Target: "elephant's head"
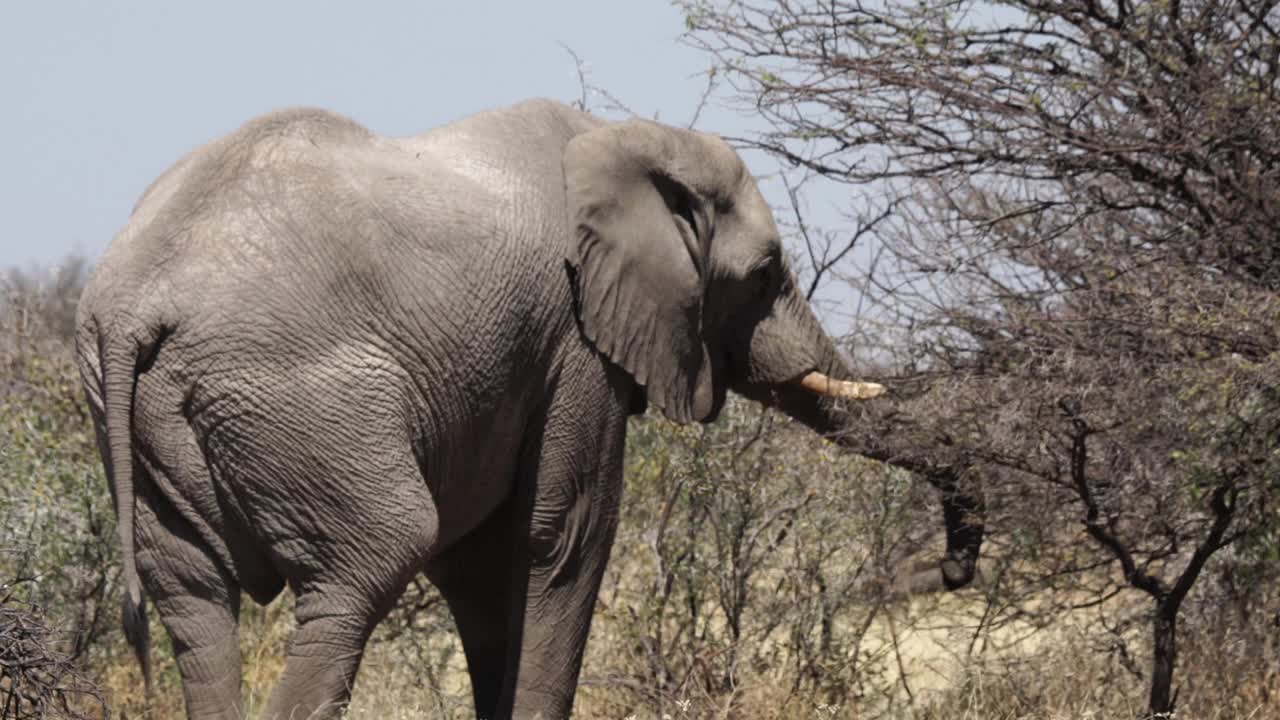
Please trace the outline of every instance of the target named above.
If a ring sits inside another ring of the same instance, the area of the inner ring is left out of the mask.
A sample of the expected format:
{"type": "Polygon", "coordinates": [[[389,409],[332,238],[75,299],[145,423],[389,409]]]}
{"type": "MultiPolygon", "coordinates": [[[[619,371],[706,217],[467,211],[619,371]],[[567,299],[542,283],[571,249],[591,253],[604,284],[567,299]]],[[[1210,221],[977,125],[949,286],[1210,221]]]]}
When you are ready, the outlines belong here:
{"type": "MultiPolygon", "coordinates": [[[[589,340],[644,387],[648,397],[675,421],[709,421],[718,414],[728,389],[778,408],[822,434],[835,434],[861,454],[905,467],[904,460],[876,443],[859,442],[843,432],[853,426],[855,416],[828,399],[873,397],[883,391],[879,385],[855,382],[805,300],[785,262],[772,214],[737,153],[716,137],[640,120],[592,129],[570,141],[564,156],[569,219],[577,233],[571,256],[579,321],[589,340]]],[[[913,467],[942,488],[948,550],[940,562],[911,576],[913,590],[954,589],[972,581],[983,534],[980,497],[935,468],[913,467]]]]}
{"type": "Polygon", "coordinates": [[[870,397],[881,392],[877,385],[849,382],[849,373],[800,292],[786,263],[772,213],[738,155],[718,137],[638,120],[598,127],[571,140],[563,158],[570,223],[577,231],[571,257],[578,315],[583,332],[598,349],[628,372],[668,417],[681,422],[713,420],[723,405],[727,388],[781,408],[823,431],[832,431],[829,414],[819,412],[820,396],[870,397]]]}

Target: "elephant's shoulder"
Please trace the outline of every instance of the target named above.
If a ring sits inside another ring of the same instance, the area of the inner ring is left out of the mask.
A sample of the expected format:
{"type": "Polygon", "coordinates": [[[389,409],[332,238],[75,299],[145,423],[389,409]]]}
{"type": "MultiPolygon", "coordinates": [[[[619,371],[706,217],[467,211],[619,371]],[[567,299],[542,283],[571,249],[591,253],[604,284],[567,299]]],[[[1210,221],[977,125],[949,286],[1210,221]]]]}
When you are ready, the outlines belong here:
{"type": "Polygon", "coordinates": [[[400,139],[405,147],[422,148],[455,147],[463,148],[476,155],[490,154],[507,161],[513,161],[520,157],[530,157],[545,151],[559,157],[559,151],[570,138],[597,125],[600,121],[570,105],[554,100],[538,98],[526,100],[513,105],[485,110],[438,127],[419,135],[400,139]]]}
{"type": "Polygon", "coordinates": [[[509,127],[513,125],[534,123],[539,125],[560,124],[574,129],[581,124],[595,122],[591,116],[574,106],[556,100],[545,98],[532,98],[515,103],[511,105],[487,109],[456,120],[437,129],[446,131],[451,128],[474,126],[498,126],[509,127]]]}
{"type": "Polygon", "coordinates": [[[555,122],[562,123],[577,132],[578,126],[599,122],[587,113],[575,106],[551,99],[545,98],[532,98],[515,104],[506,109],[507,113],[518,116],[547,118],[555,122]]]}

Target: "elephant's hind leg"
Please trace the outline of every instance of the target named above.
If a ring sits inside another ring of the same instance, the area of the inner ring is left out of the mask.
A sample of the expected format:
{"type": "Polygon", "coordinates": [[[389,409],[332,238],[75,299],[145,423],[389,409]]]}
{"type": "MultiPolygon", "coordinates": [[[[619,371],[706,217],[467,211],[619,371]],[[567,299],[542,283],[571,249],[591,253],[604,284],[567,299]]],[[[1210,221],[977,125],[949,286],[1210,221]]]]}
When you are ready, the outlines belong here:
{"type": "MultiPolygon", "coordinates": [[[[328,525],[328,536],[307,538],[299,537],[288,541],[291,585],[297,597],[295,616],[298,624],[289,645],[284,673],[271,696],[263,716],[265,720],[298,720],[340,717],[349,701],[366,642],[373,630],[399,599],[410,579],[422,569],[436,535],[437,517],[427,493],[408,490],[422,485],[416,466],[406,459],[377,482],[368,477],[316,478],[313,486],[334,494],[315,498],[314,511],[331,519],[342,518],[328,525]],[[368,488],[380,488],[383,494],[376,503],[346,494],[368,488]]],[[[355,467],[376,467],[373,460],[355,467]]]]}
{"type": "Polygon", "coordinates": [[[209,528],[221,526],[221,516],[206,511],[218,507],[212,479],[195,435],[180,410],[184,389],[169,383],[163,373],[148,373],[139,378],[135,404],[137,431],[149,440],[146,452],[137,452],[135,466],[137,563],[142,582],[172,640],[176,663],[181,674],[189,718],[243,720],[241,662],[238,634],[238,616],[242,589],[224,554],[220,556],[212,544],[218,531],[209,528]]]}
{"type": "Polygon", "coordinates": [[[348,702],[366,642],[373,628],[386,612],[376,612],[363,601],[333,589],[325,592],[314,592],[299,597],[296,610],[297,627],[289,644],[285,672],[273,692],[263,716],[266,720],[305,720],[309,718],[339,718],[348,702]]]}
{"type": "Polygon", "coordinates": [[[239,587],[215,559],[188,523],[152,490],[144,493],[137,504],[138,567],[145,587],[154,602],[161,620],[172,640],[176,662],[183,679],[183,688],[188,716],[194,720],[243,720],[241,689],[241,661],[238,637],[239,587]]]}
{"type": "Polygon", "coordinates": [[[263,720],[301,720],[340,717],[349,702],[366,643],[376,625],[386,616],[414,573],[421,565],[420,560],[411,569],[407,568],[392,581],[376,581],[377,590],[349,570],[325,573],[324,579],[312,579],[299,588],[295,612],[297,625],[289,644],[284,673],[272,693],[263,716],[263,720]]]}

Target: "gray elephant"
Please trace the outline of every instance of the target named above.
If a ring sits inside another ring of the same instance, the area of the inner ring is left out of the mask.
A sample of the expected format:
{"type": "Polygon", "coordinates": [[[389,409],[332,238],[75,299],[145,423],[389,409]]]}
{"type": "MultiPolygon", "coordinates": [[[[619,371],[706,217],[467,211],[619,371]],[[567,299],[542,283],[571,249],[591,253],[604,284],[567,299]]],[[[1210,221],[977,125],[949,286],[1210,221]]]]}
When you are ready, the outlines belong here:
{"type": "Polygon", "coordinates": [[[264,116],[184,157],[149,188],[96,270],[79,306],[77,355],[119,515],[127,634],[146,667],[144,588],[172,639],[191,718],[240,718],[242,710],[237,618],[242,591],[264,604],[288,586],[296,596],[296,627],[282,678],[267,703],[267,718],[334,717],[347,701],[366,640],[415,574],[424,571],[448,601],[465,649],[478,717],[566,717],[570,711],[594,603],[616,527],[626,418],[652,404],[674,421],[715,419],[729,390],[781,408],[825,434],[846,422],[831,398],[875,395],[880,387],[854,382],[800,293],[786,265],[771,212],[737,154],[712,136],[638,120],[611,124],[556,102],[533,100],[401,140],[379,137],[344,117],[317,110],[290,110],[264,116]]]}

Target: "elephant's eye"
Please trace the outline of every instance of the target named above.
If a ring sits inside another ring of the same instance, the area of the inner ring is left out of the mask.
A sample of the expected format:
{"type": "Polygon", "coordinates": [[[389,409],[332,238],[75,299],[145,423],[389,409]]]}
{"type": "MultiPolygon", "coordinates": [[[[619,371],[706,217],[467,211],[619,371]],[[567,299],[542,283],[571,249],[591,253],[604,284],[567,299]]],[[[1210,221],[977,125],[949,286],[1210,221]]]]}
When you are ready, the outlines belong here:
{"type": "Polygon", "coordinates": [[[695,236],[701,237],[694,205],[695,201],[690,192],[673,179],[664,175],[654,175],[653,180],[670,211],[686,223],[695,236]]]}
{"type": "Polygon", "coordinates": [[[700,237],[696,220],[696,215],[693,211],[692,206],[686,202],[677,206],[676,210],[676,214],[686,222],[694,235],[700,237]]]}

